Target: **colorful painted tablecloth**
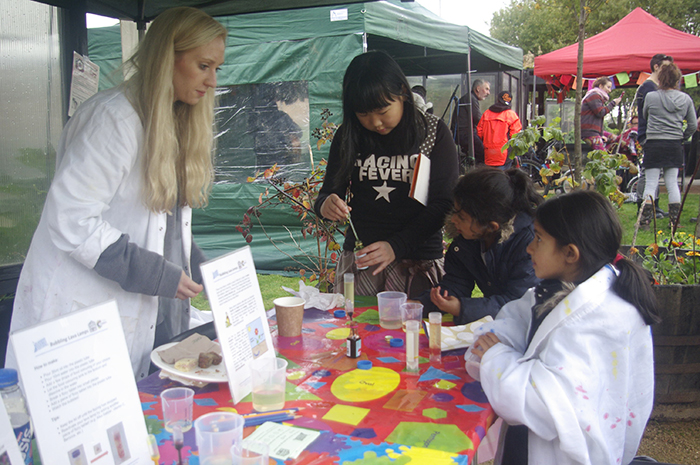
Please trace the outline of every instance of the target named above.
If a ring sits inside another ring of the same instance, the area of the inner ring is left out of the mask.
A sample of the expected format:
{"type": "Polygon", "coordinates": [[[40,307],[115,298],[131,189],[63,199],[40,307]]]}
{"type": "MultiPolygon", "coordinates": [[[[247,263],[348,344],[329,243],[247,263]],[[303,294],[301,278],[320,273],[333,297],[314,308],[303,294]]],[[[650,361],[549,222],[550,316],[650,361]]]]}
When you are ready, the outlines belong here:
{"type": "MultiPolygon", "coordinates": [[[[443,352],[441,363],[431,365],[428,359],[428,340],[424,334],[420,335],[420,374],[405,373],[405,347],[390,347],[386,336],[405,338],[403,330],[387,330],[380,327],[376,307],[357,309],[355,322],[362,338],[362,353],[360,359],[346,357],[346,339],[350,331],[347,319],[335,319],[332,312],[306,309],[302,336],[297,338],[277,337],[274,319],[270,323],[276,350],[289,361],[285,408],[298,407],[301,417],[287,423],[323,432],[296,460],[284,462],[303,465],[330,464],[378,465],[383,464],[470,464],[476,449],[495,417],[480,384],[469,377],[464,370],[462,351],[443,352]],[[371,360],[371,370],[356,369],[358,360],[371,360]]],[[[166,388],[180,385],[154,373],[137,384],[149,432],[156,435],[161,455],[160,464],[177,464],[177,455],[170,433],[163,429],[159,394],[166,388]]],[[[221,383],[195,388],[194,418],[213,411],[253,412],[251,395],[233,406],[227,383],[221,383]]],[[[196,449],[195,430],[186,431],[183,453],[191,465],[199,465],[196,449]]],[[[245,428],[244,437],[251,433],[255,427],[245,428]]]]}

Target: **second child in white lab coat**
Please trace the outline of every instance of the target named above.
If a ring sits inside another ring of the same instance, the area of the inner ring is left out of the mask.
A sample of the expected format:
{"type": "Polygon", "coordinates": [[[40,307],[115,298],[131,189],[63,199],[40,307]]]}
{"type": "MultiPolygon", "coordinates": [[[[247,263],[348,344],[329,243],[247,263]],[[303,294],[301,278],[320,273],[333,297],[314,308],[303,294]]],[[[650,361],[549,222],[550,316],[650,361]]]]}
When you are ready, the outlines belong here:
{"type": "Polygon", "coordinates": [[[490,404],[507,425],[496,456],[496,464],[628,464],[634,457],[652,409],[654,384],[652,339],[649,325],[659,321],[650,279],[642,268],[618,254],[622,231],[617,215],[606,198],[593,191],[578,191],[548,200],[538,208],[535,221],[535,238],[528,248],[536,275],[543,281],[519,300],[510,302],[501,309],[495,321],[485,325],[476,333],[481,334],[467,356],[467,371],[481,382],[490,404]]]}

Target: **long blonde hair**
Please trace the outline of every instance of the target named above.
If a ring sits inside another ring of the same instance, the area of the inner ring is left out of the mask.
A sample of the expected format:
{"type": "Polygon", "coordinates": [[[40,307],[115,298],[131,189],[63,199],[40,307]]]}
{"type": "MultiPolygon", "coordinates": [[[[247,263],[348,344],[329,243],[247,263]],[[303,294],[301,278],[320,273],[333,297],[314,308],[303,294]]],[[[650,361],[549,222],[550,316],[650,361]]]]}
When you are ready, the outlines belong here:
{"type": "Polygon", "coordinates": [[[180,7],[164,11],[153,22],[137,51],[127,64],[136,71],[126,84],[129,99],[139,115],[145,130],[143,191],[145,205],[154,212],[170,212],[173,208],[186,205],[199,208],[206,205],[213,178],[212,150],[213,144],[213,113],[215,92],[213,88],[208,89],[205,96],[195,105],[189,105],[182,102],[174,102],[173,78],[176,54],[208,44],[219,36],[226,40],[227,32],[225,28],[206,13],[194,8],[180,7]]]}

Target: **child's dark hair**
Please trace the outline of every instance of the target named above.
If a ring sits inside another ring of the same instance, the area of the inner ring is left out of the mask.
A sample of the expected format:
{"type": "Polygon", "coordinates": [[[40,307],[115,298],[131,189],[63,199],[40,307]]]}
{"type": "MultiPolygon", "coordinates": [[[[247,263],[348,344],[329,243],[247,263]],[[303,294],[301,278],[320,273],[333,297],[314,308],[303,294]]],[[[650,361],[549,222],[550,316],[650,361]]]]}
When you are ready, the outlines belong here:
{"type": "MultiPolygon", "coordinates": [[[[583,282],[605,265],[615,261],[622,238],[622,229],[618,216],[607,198],[594,191],[574,191],[574,192],[549,199],[536,210],[536,221],[543,230],[554,238],[561,247],[571,244],[576,245],[579,250],[581,267],[579,281],[583,282]]],[[[648,273],[641,266],[623,257],[614,264],[620,272],[612,287],[615,293],[636,307],[647,324],[659,323],[656,300],[648,273]]]]}
{"type": "Polygon", "coordinates": [[[427,132],[427,123],[424,116],[415,106],[410,85],[399,65],[387,53],[380,51],[372,51],[356,56],[346,70],[343,81],[343,118],[341,135],[341,162],[339,172],[336,178],[337,183],[344,184],[349,178],[355,163],[357,154],[361,152],[361,147],[371,151],[376,135],[362,127],[355,113],[364,113],[385,107],[398,98],[403,98],[403,113],[400,124],[392,130],[392,141],[397,142],[397,148],[405,153],[423,141],[427,132]]]}
{"type": "Polygon", "coordinates": [[[534,186],[526,173],[518,169],[511,169],[504,171],[494,167],[482,166],[471,170],[461,177],[453,192],[454,200],[458,207],[483,226],[493,221],[502,226],[514,217],[520,211],[534,217],[536,207],[543,202],[542,196],[535,190],[534,186]]]}

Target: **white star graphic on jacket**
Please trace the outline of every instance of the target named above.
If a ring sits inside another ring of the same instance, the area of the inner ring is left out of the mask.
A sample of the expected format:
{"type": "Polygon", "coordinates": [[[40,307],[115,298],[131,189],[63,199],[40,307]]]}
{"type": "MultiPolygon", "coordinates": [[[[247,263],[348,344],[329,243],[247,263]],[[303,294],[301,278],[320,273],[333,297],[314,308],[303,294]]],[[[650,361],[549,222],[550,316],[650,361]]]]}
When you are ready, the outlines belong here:
{"type": "Polygon", "coordinates": [[[373,186],[373,190],[374,188],[378,193],[377,198],[376,196],[375,200],[378,200],[383,197],[386,201],[390,203],[389,193],[396,189],[395,187],[388,187],[386,181],[384,181],[383,185],[378,187],[377,186],[373,186]]]}

